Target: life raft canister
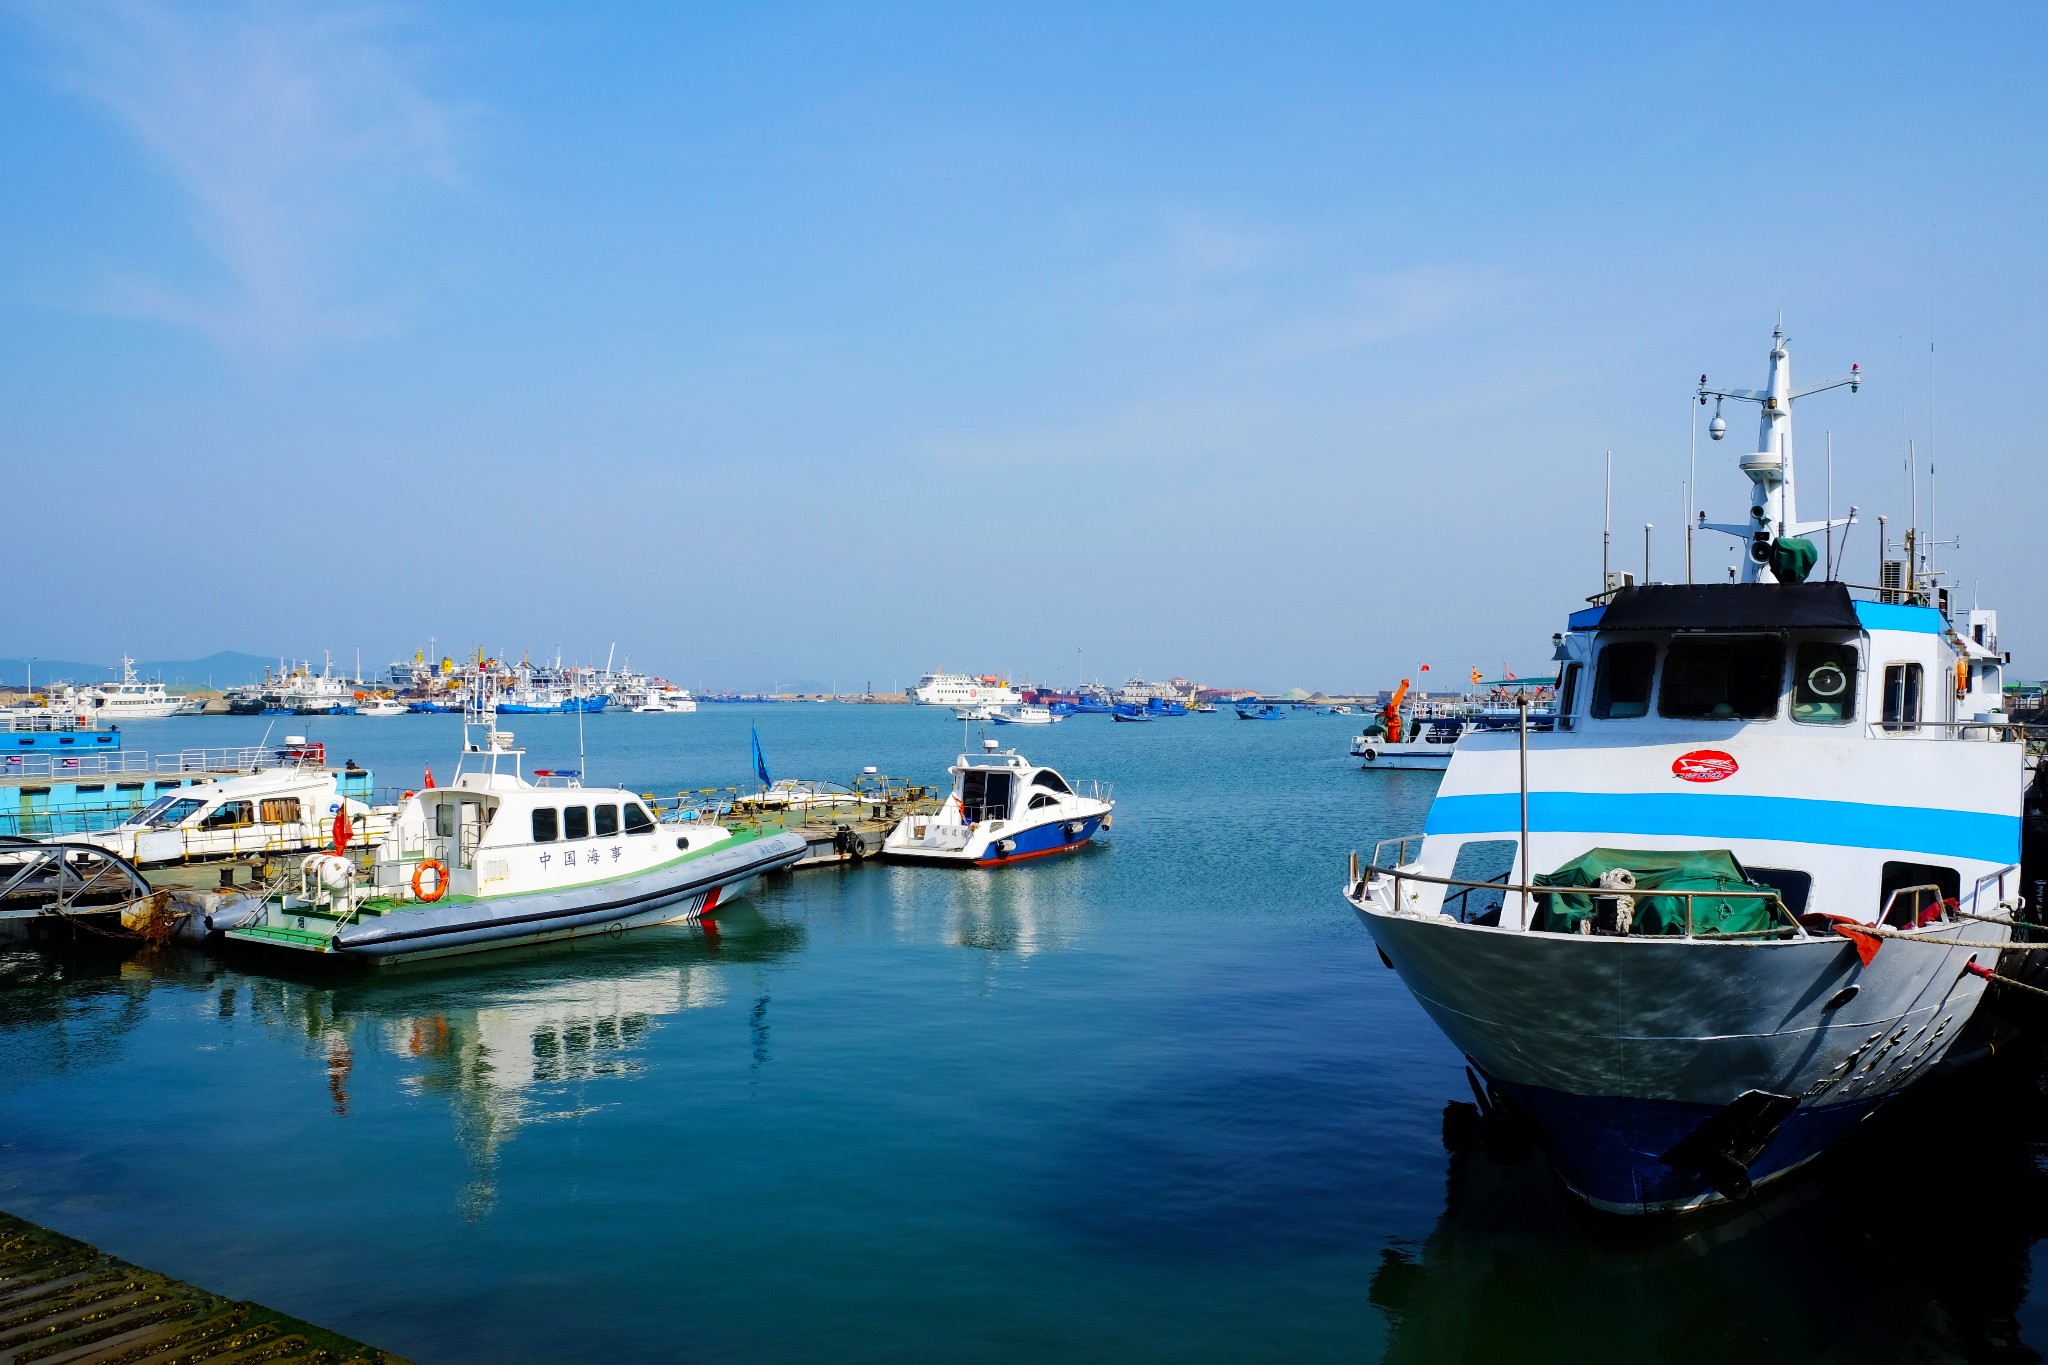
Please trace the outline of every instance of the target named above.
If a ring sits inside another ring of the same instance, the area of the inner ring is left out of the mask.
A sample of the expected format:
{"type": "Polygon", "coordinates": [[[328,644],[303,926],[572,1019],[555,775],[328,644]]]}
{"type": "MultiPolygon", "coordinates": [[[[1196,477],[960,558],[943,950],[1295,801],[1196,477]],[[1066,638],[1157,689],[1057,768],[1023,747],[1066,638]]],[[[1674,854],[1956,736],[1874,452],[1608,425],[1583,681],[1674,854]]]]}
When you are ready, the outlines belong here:
{"type": "Polygon", "coordinates": [[[411,878],[411,887],[416,897],[424,903],[438,902],[446,893],[448,888],[448,869],[440,859],[427,859],[417,866],[411,878]],[[422,886],[422,876],[431,870],[434,874],[434,886],[430,895],[422,886]]]}

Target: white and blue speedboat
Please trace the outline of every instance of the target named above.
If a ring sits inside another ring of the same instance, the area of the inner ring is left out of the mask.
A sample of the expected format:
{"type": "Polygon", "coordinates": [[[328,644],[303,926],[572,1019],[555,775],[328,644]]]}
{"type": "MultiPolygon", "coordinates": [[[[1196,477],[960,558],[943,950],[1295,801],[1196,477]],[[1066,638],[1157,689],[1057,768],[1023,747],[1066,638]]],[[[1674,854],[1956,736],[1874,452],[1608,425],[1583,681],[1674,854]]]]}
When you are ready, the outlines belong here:
{"type": "Polygon", "coordinates": [[[1815,1157],[1941,1063],[1972,1018],[2019,916],[2022,744],[2005,720],[1995,612],[1951,610],[1946,593],[1921,579],[1910,535],[1905,560],[1886,563],[1880,589],[1851,590],[1836,563],[1813,575],[1814,536],[1836,541],[1850,518],[1801,522],[1795,504],[1791,412],[1796,399],[1861,377],[1795,390],[1780,329],[1762,391],[1701,389],[1699,397],[1757,402],[1763,413],[1759,447],[1740,461],[1752,485],[1748,521],[1729,527],[1746,549],[1739,582],[1608,587],[1556,637],[1560,676],[1554,728],[1468,731],[1458,742],[1421,836],[1387,842],[1345,889],[1384,957],[1481,1078],[1484,1093],[1535,1124],[1566,1184],[1596,1208],[1631,1214],[1676,1211],[1737,1197],[1815,1157]]]}
{"type": "Polygon", "coordinates": [[[900,860],[991,867],[1073,851],[1085,845],[1111,818],[1115,804],[1109,789],[1092,783],[1086,793],[1076,790],[1052,768],[1032,764],[1013,750],[998,750],[997,741],[984,739],[982,754],[963,753],[951,769],[953,789],[936,813],[907,815],[884,842],[883,855],[900,860]]]}

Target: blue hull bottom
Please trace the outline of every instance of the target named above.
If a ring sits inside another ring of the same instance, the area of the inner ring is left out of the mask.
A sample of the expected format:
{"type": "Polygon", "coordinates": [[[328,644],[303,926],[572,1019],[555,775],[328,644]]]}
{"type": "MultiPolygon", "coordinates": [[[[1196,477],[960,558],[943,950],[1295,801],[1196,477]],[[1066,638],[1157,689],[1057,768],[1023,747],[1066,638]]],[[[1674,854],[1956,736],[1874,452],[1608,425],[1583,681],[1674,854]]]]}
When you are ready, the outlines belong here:
{"type": "MultiPolygon", "coordinates": [[[[1724,1198],[1697,1172],[1666,1164],[1661,1158],[1718,1113],[1718,1106],[1671,1101],[1570,1095],[1548,1088],[1492,1081],[1494,1088],[1513,1102],[1545,1135],[1553,1167],[1576,1194],[1606,1211],[1635,1214],[1680,1210],[1724,1198]]],[[[1756,1187],[1805,1163],[1842,1140],[1890,1097],[1881,1096],[1826,1106],[1801,1107],[1791,1112],[1747,1170],[1756,1187]]]]}
{"type": "Polygon", "coordinates": [[[1081,826],[1077,833],[1071,836],[1066,833],[1066,820],[1024,830],[1007,841],[1015,845],[1010,852],[1001,856],[990,856],[976,860],[976,866],[991,867],[1070,851],[1083,847],[1100,828],[1100,817],[1092,817],[1080,822],[1081,826]]]}

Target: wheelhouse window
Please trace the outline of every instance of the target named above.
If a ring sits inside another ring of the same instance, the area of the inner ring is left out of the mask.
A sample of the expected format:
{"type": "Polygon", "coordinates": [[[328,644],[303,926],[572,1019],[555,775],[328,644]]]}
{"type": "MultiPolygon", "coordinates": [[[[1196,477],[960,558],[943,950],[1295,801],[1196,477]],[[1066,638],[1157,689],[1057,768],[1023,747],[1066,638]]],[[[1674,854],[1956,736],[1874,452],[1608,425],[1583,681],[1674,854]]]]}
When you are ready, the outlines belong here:
{"type": "Polygon", "coordinates": [[[1565,664],[1560,678],[1557,707],[1558,726],[1570,730],[1577,699],[1581,669],[1581,665],[1575,662],[1565,664]]]}
{"type": "Polygon", "coordinates": [[[613,804],[602,804],[595,807],[595,834],[599,837],[608,837],[616,835],[619,830],[619,818],[618,807],[613,804]]]}
{"type": "Polygon", "coordinates": [[[201,820],[201,827],[207,829],[235,828],[255,823],[252,803],[245,801],[224,803],[201,820]]]}
{"type": "Polygon", "coordinates": [[[573,806],[563,809],[563,838],[570,840],[578,840],[590,837],[589,807],[583,806],[573,806]]]}
{"type": "Polygon", "coordinates": [[[1800,644],[1795,652],[1792,716],[1795,721],[1812,724],[1842,724],[1854,717],[1858,664],[1856,646],[1842,643],[1808,642],[1800,644]]]}
{"type": "Polygon", "coordinates": [[[1662,717],[1681,719],[1752,720],[1775,718],[1783,682],[1784,654],[1782,641],[1776,637],[1696,637],[1674,639],[1667,651],[1658,708],[1662,717]]]}
{"type": "Polygon", "coordinates": [[[535,808],[531,814],[532,840],[537,843],[554,842],[559,837],[558,824],[558,814],[556,808],[535,808]]]}
{"type": "Polygon", "coordinates": [[[1922,667],[1918,662],[1886,665],[1883,692],[1883,728],[1889,731],[1917,731],[1921,711],[1922,667]]]}
{"type": "Polygon", "coordinates": [[[204,802],[195,798],[160,797],[139,817],[140,823],[151,828],[173,828],[189,818],[200,809],[204,802]]]}
{"type": "Polygon", "coordinates": [[[1597,661],[1592,713],[1597,718],[1631,718],[1647,716],[1656,661],[1656,646],[1648,642],[1608,644],[1601,651],[1597,661]]]}
{"type": "Polygon", "coordinates": [[[653,822],[646,811],[639,804],[628,802],[624,808],[624,826],[626,834],[641,834],[653,832],[654,827],[653,822]]]}
{"type": "Polygon", "coordinates": [[[1057,793],[1068,793],[1070,789],[1057,773],[1050,770],[1042,770],[1033,778],[1033,785],[1057,793]]]}
{"type": "Polygon", "coordinates": [[[1895,928],[1909,928],[1944,917],[1942,901],[1957,902],[1960,892],[1960,874],[1955,868],[1939,865],[1887,861],[1881,867],[1878,910],[1885,924],[1895,928]]]}

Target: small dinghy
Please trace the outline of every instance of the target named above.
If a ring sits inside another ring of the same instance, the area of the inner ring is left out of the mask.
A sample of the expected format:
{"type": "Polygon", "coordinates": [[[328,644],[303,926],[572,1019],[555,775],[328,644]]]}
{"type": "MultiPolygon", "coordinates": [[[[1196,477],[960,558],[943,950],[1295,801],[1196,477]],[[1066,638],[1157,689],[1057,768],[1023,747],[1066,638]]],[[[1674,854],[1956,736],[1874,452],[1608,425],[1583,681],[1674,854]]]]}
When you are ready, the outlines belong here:
{"type": "Polygon", "coordinates": [[[1154,714],[1147,707],[1126,703],[1119,703],[1114,707],[1113,720],[1117,722],[1151,722],[1154,718],[1154,714]]]}
{"type": "Polygon", "coordinates": [[[1093,783],[1086,794],[1074,790],[1054,769],[1033,765],[1013,750],[998,750],[996,740],[984,740],[982,754],[962,754],[952,768],[953,790],[937,813],[906,816],[884,842],[883,856],[900,860],[990,867],[1071,851],[1087,843],[1111,819],[1114,803],[1107,789],[1093,783]]]}

